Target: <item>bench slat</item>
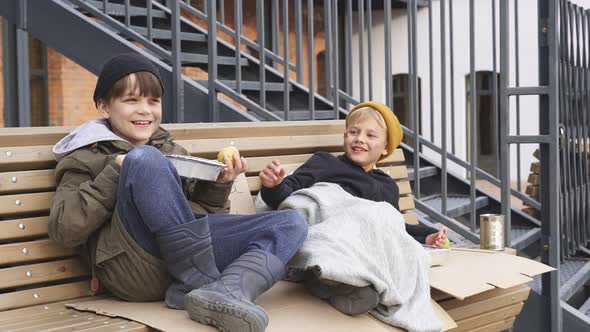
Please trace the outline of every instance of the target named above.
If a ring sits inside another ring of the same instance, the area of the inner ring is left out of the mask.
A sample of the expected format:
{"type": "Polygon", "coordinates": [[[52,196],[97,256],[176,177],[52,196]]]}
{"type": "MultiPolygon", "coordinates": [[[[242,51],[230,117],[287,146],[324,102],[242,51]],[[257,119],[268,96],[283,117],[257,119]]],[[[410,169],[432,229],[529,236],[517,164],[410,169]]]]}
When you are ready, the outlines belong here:
{"type": "Polygon", "coordinates": [[[74,324],[83,320],[86,322],[95,314],[86,312],[78,312],[74,310],[66,310],[57,315],[52,315],[32,321],[26,320],[19,322],[17,322],[3,326],[7,331],[34,332],[54,329],[57,328],[74,324]]]}
{"type": "MultiPolygon", "coordinates": [[[[186,139],[243,137],[297,135],[311,135],[319,133],[328,134],[344,134],[344,120],[323,120],[321,121],[309,121],[259,122],[254,126],[250,123],[245,122],[227,123],[201,123],[179,124],[162,124],[163,128],[169,131],[175,139],[180,140],[186,139]]],[[[32,146],[34,145],[55,144],[77,127],[42,127],[20,128],[0,128],[0,147],[32,146]]]]}
{"type": "Polygon", "coordinates": [[[412,192],[411,186],[409,181],[400,181],[402,182],[397,182],[398,187],[400,196],[411,194],[412,192]]]}
{"type": "Polygon", "coordinates": [[[521,311],[525,303],[521,302],[505,307],[501,308],[488,312],[465,319],[456,322],[458,327],[449,331],[450,332],[457,332],[470,331],[476,328],[480,327],[517,316],[521,311]]]}
{"type": "Polygon", "coordinates": [[[467,298],[462,301],[457,299],[450,299],[439,302],[442,308],[446,310],[453,320],[458,321],[486,312],[499,308],[525,301],[528,297],[530,290],[530,288],[523,284],[512,288],[504,289],[496,288],[467,298]]]}
{"type": "Polygon", "coordinates": [[[45,259],[66,257],[75,255],[78,252],[73,248],[66,248],[57,244],[53,241],[48,239],[24,242],[6,244],[0,245],[0,265],[37,261],[45,259]]]}
{"type": "MultiPolygon", "coordinates": [[[[396,180],[403,179],[407,179],[408,175],[406,166],[391,166],[389,167],[385,167],[381,168],[382,170],[396,180]]],[[[261,183],[258,175],[248,176],[248,183],[249,187],[252,192],[258,192],[261,187],[261,183]]],[[[287,175],[301,165],[299,164],[288,164],[286,165],[282,165],[286,172],[287,175]]]]}
{"type": "Polygon", "coordinates": [[[15,319],[24,319],[28,317],[33,317],[37,316],[42,315],[47,312],[58,312],[64,310],[66,304],[90,301],[93,300],[103,299],[107,297],[103,295],[98,295],[94,296],[84,297],[79,298],[69,299],[62,301],[54,302],[45,304],[35,305],[24,308],[17,309],[4,311],[0,312],[0,326],[5,322],[14,320],[15,319]]]}
{"type": "MultiPolygon", "coordinates": [[[[342,149],[342,135],[311,135],[307,136],[286,136],[264,137],[228,138],[180,140],[175,142],[184,147],[191,154],[206,158],[216,158],[217,154],[222,148],[234,143],[244,157],[271,155],[312,153],[318,151],[336,152],[342,149]]],[[[0,171],[12,171],[24,169],[28,170],[54,167],[56,163],[53,156],[51,144],[41,146],[9,147],[0,148],[0,171]]]]}
{"type": "Polygon", "coordinates": [[[513,326],[515,319],[515,317],[513,317],[508,319],[490,324],[471,330],[470,332],[489,332],[504,331],[509,329],[513,326]]]}
{"type": "Polygon", "coordinates": [[[2,206],[2,210],[0,211],[0,215],[11,215],[27,213],[40,212],[48,211],[51,205],[51,201],[55,193],[56,192],[44,192],[40,193],[21,194],[7,195],[0,196],[0,206],[2,206]]]}
{"type": "Polygon", "coordinates": [[[17,219],[0,221],[0,241],[20,239],[47,235],[48,229],[48,217],[41,217],[17,219]]]}
{"type": "Polygon", "coordinates": [[[53,189],[55,188],[54,169],[48,170],[27,171],[5,172],[0,173],[0,194],[3,194],[27,191],[37,191],[53,189]]]}
{"type": "Polygon", "coordinates": [[[127,322],[123,324],[119,323],[114,323],[103,326],[89,330],[87,332],[114,332],[112,331],[121,332],[149,332],[153,330],[146,326],[140,323],[134,322],[127,322]]]}
{"type": "Polygon", "coordinates": [[[51,145],[45,145],[43,146],[6,147],[0,148],[0,171],[10,170],[29,169],[51,168],[55,166],[56,163],[53,156],[51,145]]]}
{"type": "Polygon", "coordinates": [[[288,136],[266,137],[228,138],[191,140],[186,140],[176,141],[181,145],[191,154],[207,158],[216,158],[218,152],[224,147],[228,146],[232,143],[238,148],[243,156],[248,157],[269,155],[274,156],[287,153],[291,154],[312,153],[318,151],[322,151],[333,152],[341,150],[342,144],[342,135],[311,135],[307,136],[288,136]]]}
{"type": "MultiPolygon", "coordinates": [[[[278,159],[283,165],[290,164],[301,164],[308,160],[313,154],[300,154],[298,155],[281,155],[275,156],[253,157],[248,157],[248,174],[259,173],[263,169],[273,160],[278,159]]],[[[402,163],[405,159],[402,150],[398,148],[387,158],[377,163],[377,166],[384,166],[396,163],[402,163]]],[[[335,152],[334,155],[341,155],[343,152],[335,152]]]]}
{"type": "Polygon", "coordinates": [[[69,299],[72,299],[92,295],[90,288],[90,280],[86,281],[83,281],[33,289],[0,294],[0,310],[14,309],[39,304],[47,303],[69,299]]]}
{"type": "Polygon", "coordinates": [[[44,263],[21,266],[9,268],[0,269],[0,289],[33,284],[50,281],[60,280],[89,275],[88,271],[83,266],[78,258],[69,259],[44,263]]]}

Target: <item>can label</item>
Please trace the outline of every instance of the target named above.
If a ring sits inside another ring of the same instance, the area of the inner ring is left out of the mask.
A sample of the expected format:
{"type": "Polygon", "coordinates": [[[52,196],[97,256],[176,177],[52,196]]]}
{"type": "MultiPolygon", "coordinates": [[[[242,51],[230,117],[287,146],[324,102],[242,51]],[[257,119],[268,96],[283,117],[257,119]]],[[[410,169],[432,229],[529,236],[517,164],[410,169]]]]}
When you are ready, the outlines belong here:
{"type": "Polygon", "coordinates": [[[480,248],[484,249],[493,250],[504,250],[504,221],[502,215],[494,215],[492,216],[488,215],[486,216],[482,216],[480,223],[481,230],[480,233],[480,248]]]}

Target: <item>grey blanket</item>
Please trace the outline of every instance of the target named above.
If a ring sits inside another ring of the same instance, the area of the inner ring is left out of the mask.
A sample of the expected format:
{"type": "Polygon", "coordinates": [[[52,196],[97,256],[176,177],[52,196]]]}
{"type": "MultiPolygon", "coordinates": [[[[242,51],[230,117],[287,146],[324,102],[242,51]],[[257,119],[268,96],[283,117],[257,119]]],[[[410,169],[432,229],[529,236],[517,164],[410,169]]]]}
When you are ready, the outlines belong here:
{"type": "Polygon", "coordinates": [[[354,197],[335,184],[329,183],[317,183],[313,187],[296,191],[280,205],[278,209],[295,209],[305,217],[310,226],[308,237],[300,250],[288,265],[289,274],[295,279],[312,271],[325,279],[357,286],[372,285],[380,295],[380,305],[370,313],[385,323],[412,331],[440,331],[442,326],[433,311],[430,299],[430,288],[428,278],[430,266],[430,255],[405,230],[404,219],[400,212],[386,202],[376,202],[354,197]]]}

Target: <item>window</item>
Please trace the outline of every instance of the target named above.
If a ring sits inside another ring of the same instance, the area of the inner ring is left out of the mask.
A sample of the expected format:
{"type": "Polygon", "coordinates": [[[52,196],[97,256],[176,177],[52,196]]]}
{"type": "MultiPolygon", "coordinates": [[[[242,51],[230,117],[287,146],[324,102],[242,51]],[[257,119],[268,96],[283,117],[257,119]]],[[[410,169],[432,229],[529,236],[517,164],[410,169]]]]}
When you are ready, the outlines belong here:
{"type": "MultiPolygon", "coordinates": [[[[392,76],[392,87],[393,111],[398,118],[401,124],[410,129],[412,129],[413,118],[410,109],[410,101],[409,78],[409,74],[398,74],[392,76]]],[[[418,118],[418,131],[421,132],[422,128],[420,119],[421,117],[421,79],[418,78],[417,104],[418,118]]],[[[407,144],[411,144],[411,140],[407,136],[404,140],[407,144]]]]}
{"type": "MultiPolygon", "coordinates": [[[[496,104],[499,108],[499,74],[488,71],[476,72],[476,98],[477,120],[476,126],[477,138],[477,163],[479,168],[493,175],[497,176],[497,156],[496,151],[499,144],[499,130],[494,132],[494,113],[493,86],[493,76],[496,75],[498,88],[496,104]]],[[[466,75],[466,82],[467,137],[468,159],[471,160],[469,135],[470,131],[470,109],[471,105],[470,94],[471,83],[470,82],[470,75],[466,75]]]]}

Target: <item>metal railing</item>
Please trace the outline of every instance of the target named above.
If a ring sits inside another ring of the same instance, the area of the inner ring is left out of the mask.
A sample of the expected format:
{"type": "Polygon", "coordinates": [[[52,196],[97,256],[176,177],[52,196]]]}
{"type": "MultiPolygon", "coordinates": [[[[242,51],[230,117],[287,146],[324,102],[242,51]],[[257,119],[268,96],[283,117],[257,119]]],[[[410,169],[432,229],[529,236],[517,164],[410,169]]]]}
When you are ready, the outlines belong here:
{"type": "MultiPolygon", "coordinates": [[[[407,110],[394,110],[407,112],[409,121],[404,124],[404,134],[410,138],[410,150],[420,152],[427,150],[439,166],[442,180],[440,187],[442,209],[438,211],[422,203],[423,208],[434,220],[451,225],[447,217],[448,187],[447,175],[451,166],[465,175],[470,183],[470,217],[468,229],[459,229],[462,235],[477,243],[476,180],[485,180],[500,188],[501,182],[498,173],[490,174],[477,165],[477,127],[478,113],[475,66],[477,50],[476,40],[481,43],[481,38],[475,36],[475,6],[490,5],[489,15],[492,19],[492,32],[493,73],[497,73],[497,0],[486,2],[469,1],[469,72],[470,98],[465,117],[469,119],[464,140],[472,143],[466,151],[460,151],[456,146],[458,140],[455,73],[455,58],[462,50],[454,48],[454,1],[408,0],[404,10],[395,13],[407,16],[407,32],[392,31],[392,0],[375,1],[367,0],[318,1],[308,0],[304,7],[302,0],[283,1],[273,0],[256,0],[256,35],[247,36],[243,28],[243,0],[233,0],[234,20],[226,22],[226,1],[218,0],[201,1],[199,6],[193,1],[161,1],[146,0],[147,16],[147,37],[131,29],[130,0],[123,3],[125,15],[123,22],[111,19],[106,11],[111,1],[103,0],[102,6],[96,7],[84,0],[70,0],[124,36],[143,45],[146,50],[172,64],[174,88],[171,94],[174,101],[175,122],[182,122],[184,117],[183,88],[181,70],[184,55],[181,50],[181,25],[196,25],[190,17],[206,22],[208,57],[209,120],[219,121],[218,93],[222,93],[227,97],[260,115],[265,120],[289,120],[293,101],[289,92],[293,85],[308,92],[307,105],[312,120],[316,118],[316,103],[318,99],[331,105],[335,118],[343,116],[352,105],[375,97],[376,82],[383,80],[385,92],[384,103],[394,109],[392,74],[393,65],[406,57],[402,52],[393,53],[392,40],[398,33],[407,34],[407,64],[408,71],[407,110]],[[440,106],[432,99],[424,111],[419,108],[421,97],[418,90],[418,45],[423,37],[417,34],[418,11],[428,11],[428,31],[436,31],[434,5],[438,2],[440,51],[436,52],[434,45],[435,34],[428,33],[429,74],[428,94],[434,97],[437,84],[440,89],[440,106]],[[233,50],[235,86],[230,86],[218,76],[218,32],[230,37],[226,42],[233,50]],[[163,11],[169,15],[172,38],[171,48],[167,50],[153,41],[153,10],[163,11]],[[243,94],[242,58],[258,65],[258,99],[243,94]],[[283,88],[281,113],[269,111],[267,75],[283,76],[283,88]],[[319,73],[316,45],[322,45],[325,53],[324,72],[319,73]],[[376,58],[383,56],[383,76],[379,77],[375,74],[376,58]],[[375,20],[383,22],[383,37],[373,31],[375,20]],[[434,79],[436,57],[440,57],[440,82],[434,79]],[[419,130],[423,115],[431,119],[430,128],[419,130]],[[314,79],[316,73],[326,78],[324,86],[314,79]],[[290,37],[295,39],[295,53],[290,52],[290,37]],[[314,32],[321,33],[325,37],[317,44],[314,32]],[[308,43],[306,58],[304,52],[304,38],[308,43]],[[304,20],[308,29],[306,37],[303,31],[304,20]],[[373,9],[375,4],[383,6],[377,11],[373,9]],[[251,52],[242,52],[243,44],[251,52]],[[378,55],[379,45],[385,45],[378,55]],[[434,135],[440,127],[439,137],[434,135]],[[282,36],[282,53],[279,44],[282,36]],[[307,81],[303,76],[306,71],[308,75],[307,81]]],[[[493,74],[492,94],[494,135],[499,135],[498,119],[501,113],[499,109],[497,75],[493,74]]],[[[521,192],[519,185],[507,193],[540,210],[540,203],[521,192]]],[[[421,173],[416,171],[413,189],[418,202],[421,198],[421,173]]],[[[500,171],[500,144],[494,144],[496,170],[500,171]]],[[[517,136],[520,130],[518,94],[516,94],[517,136]]],[[[415,170],[421,169],[420,160],[417,155],[412,162],[415,170]]],[[[519,35],[518,20],[514,20],[515,37],[519,35]]],[[[519,165],[521,157],[518,143],[516,160],[519,165]]],[[[519,61],[516,55],[515,68],[518,73],[519,61]]],[[[517,15],[518,1],[513,1],[515,10],[517,15]]],[[[520,179],[520,170],[517,174],[517,184],[520,179]]],[[[510,243],[510,233],[505,240],[510,243]]]]}
{"type": "MultiPolygon", "coordinates": [[[[258,106],[266,108],[265,70],[282,67],[282,77],[296,76],[296,80],[284,80],[284,90],[283,119],[289,119],[289,85],[299,81],[303,83],[302,72],[309,72],[308,82],[310,118],[315,119],[315,107],[314,98],[321,92],[313,77],[318,67],[312,33],[307,35],[308,45],[306,61],[301,45],[304,38],[300,22],[307,19],[308,31],[324,30],[325,72],[316,74],[326,76],[325,97],[330,101],[337,117],[355,104],[374,97],[375,81],[383,79],[385,83],[385,102],[393,109],[392,90],[392,64],[394,60],[391,46],[392,30],[391,26],[392,10],[392,0],[379,1],[383,6],[379,12],[372,9],[372,0],[322,1],[307,1],[306,11],[300,10],[303,1],[257,1],[257,37],[255,42],[228,26],[223,19],[225,15],[210,11],[225,7],[222,1],[209,0],[206,13],[187,2],[180,4],[184,10],[207,22],[209,36],[215,36],[217,29],[233,37],[237,58],[239,54],[237,42],[245,42],[254,50],[258,51],[258,64],[266,64],[260,67],[260,93],[258,106]],[[295,8],[295,27],[294,36],[297,45],[295,54],[289,54],[289,26],[283,18],[281,31],[281,17],[290,17],[290,7],[295,8]],[[373,68],[378,55],[371,45],[385,44],[383,57],[384,77],[376,77],[373,68]],[[385,39],[376,41],[372,20],[383,17],[385,39]],[[358,37],[359,49],[367,49],[358,53],[358,62],[353,64],[353,30],[358,37]],[[271,18],[267,22],[264,18],[269,2],[271,6],[271,18]],[[313,21],[316,14],[323,19],[323,25],[319,25],[313,21]],[[280,54],[279,41],[282,36],[284,54],[280,54]],[[218,17],[213,25],[210,17],[218,17]],[[272,45],[266,47],[268,39],[272,45]],[[359,85],[355,90],[355,80],[359,85]]],[[[410,121],[404,127],[405,136],[410,137],[413,151],[422,151],[424,146],[440,156],[442,207],[440,212],[431,209],[428,214],[446,223],[448,189],[447,184],[448,160],[466,173],[471,184],[471,212],[469,229],[472,235],[477,231],[476,208],[476,179],[486,180],[499,187],[501,183],[499,177],[491,174],[478,167],[476,157],[462,158],[456,147],[457,141],[455,101],[455,84],[447,84],[448,77],[453,82],[455,78],[454,58],[457,51],[453,46],[453,1],[440,0],[440,31],[450,31],[440,36],[441,48],[449,51],[439,53],[441,60],[441,77],[440,82],[441,96],[440,119],[442,124],[440,138],[436,140],[433,134],[438,125],[432,120],[430,129],[423,132],[417,129],[421,120],[417,83],[418,45],[419,38],[416,32],[418,10],[429,11],[429,31],[435,29],[433,19],[433,0],[422,1],[419,10],[418,1],[408,1],[405,12],[407,23],[408,45],[408,109],[410,121]],[[450,128],[447,128],[447,109],[450,113],[450,128]],[[450,96],[450,106],[448,110],[446,97],[450,96]],[[451,138],[450,147],[447,143],[447,135],[451,138]],[[446,71],[447,61],[450,65],[450,70],[446,71]],[[448,17],[450,26],[445,25],[448,17]],[[430,131],[430,137],[423,136],[430,131]]],[[[470,76],[475,77],[475,50],[474,13],[475,1],[470,1],[469,29],[470,33],[470,76]]],[[[468,137],[464,139],[474,142],[477,134],[477,119],[476,94],[471,93],[468,137]]],[[[217,62],[213,61],[209,66],[210,89],[226,93],[228,89],[216,77],[217,62]]],[[[495,57],[498,47],[495,33],[497,16],[496,1],[492,0],[490,9],[493,25],[492,41],[494,57],[493,73],[498,71],[495,57]]],[[[493,88],[494,132],[498,133],[498,91],[497,76],[493,75],[493,88]]],[[[520,191],[519,184],[510,193],[531,207],[540,208],[540,204],[520,191]]],[[[428,34],[430,73],[434,70],[433,59],[437,56],[432,48],[434,34],[428,34]]],[[[421,175],[415,171],[414,194],[418,200],[421,194],[421,175]]],[[[495,144],[495,163],[499,171],[500,160],[499,145],[495,144]]],[[[471,144],[466,156],[476,156],[478,152],[476,144],[471,144]]],[[[431,101],[429,118],[436,119],[435,103],[431,101]]],[[[210,104],[213,113],[217,112],[214,92],[210,104]]],[[[429,95],[434,95],[435,84],[432,78],[429,85],[429,95]]],[[[420,158],[414,158],[414,169],[420,169],[420,158]]],[[[471,90],[475,92],[475,79],[471,79],[471,90]]],[[[517,151],[517,164],[521,159],[519,145],[517,151]]],[[[240,3],[234,3],[236,10],[241,13],[240,3]]],[[[216,52],[212,42],[210,53],[216,52]]],[[[466,233],[469,238],[475,240],[474,236],[466,233]]],[[[520,171],[516,179],[520,184],[520,171]]],[[[238,87],[241,77],[236,77],[238,87]]],[[[518,33],[518,21],[514,26],[518,33]]],[[[396,62],[402,54],[396,54],[396,62]]],[[[234,27],[239,27],[238,22],[234,22],[234,27]]]]}
{"type": "Polygon", "coordinates": [[[560,158],[561,171],[560,202],[561,211],[562,257],[569,257],[580,251],[590,254],[587,247],[590,240],[590,201],[589,134],[590,118],[588,114],[590,99],[590,76],[588,72],[590,68],[590,53],[588,52],[590,32],[590,13],[585,9],[565,0],[559,0],[561,10],[559,56],[559,79],[560,83],[559,108],[560,137],[561,141],[560,158]]]}

